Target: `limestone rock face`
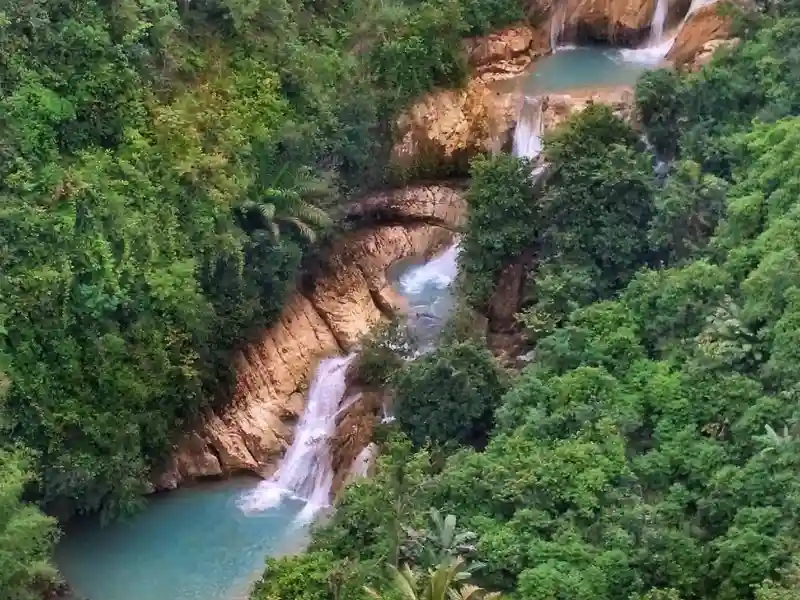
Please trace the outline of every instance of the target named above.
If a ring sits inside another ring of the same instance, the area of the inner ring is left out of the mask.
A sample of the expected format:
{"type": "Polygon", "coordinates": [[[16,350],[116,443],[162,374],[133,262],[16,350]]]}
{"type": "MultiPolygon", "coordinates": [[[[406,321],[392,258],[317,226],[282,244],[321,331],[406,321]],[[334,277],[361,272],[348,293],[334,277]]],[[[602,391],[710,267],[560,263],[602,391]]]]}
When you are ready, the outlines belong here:
{"type": "Polygon", "coordinates": [[[615,114],[626,120],[630,119],[632,115],[634,96],[633,88],[626,86],[614,86],[605,88],[581,89],[573,90],[559,94],[549,94],[543,97],[543,129],[546,131],[554,128],[573,114],[581,111],[591,104],[606,104],[610,106],[615,114]]]}
{"type": "Polygon", "coordinates": [[[710,59],[711,54],[720,46],[728,46],[736,42],[719,43],[723,40],[727,40],[731,34],[731,17],[721,15],[719,9],[721,3],[714,3],[701,7],[689,16],[681,28],[675,41],[666,58],[677,66],[684,66],[690,69],[697,69],[710,59]]]}
{"type": "Polygon", "coordinates": [[[399,140],[393,149],[391,161],[396,167],[408,168],[421,163],[461,165],[466,168],[469,158],[479,153],[500,150],[509,141],[501,135],[509,130],[509,125],[515,120],[517,100],[513,94],[501,93],[479,78],[473,78],[464,89],[436,91],[426,95],[401,115],[397,121],[399,140]]]}
{"type": "Polygon", "coordinates": [[[341,414],[337,422],[336,432],[332,440],[331,454],[334,473],[333,492],[335,496],[340,491],[348,478],[352,464],[361,451],[371,443],[375,424],[379,421],[379,415],[385,399],[383,390],[378,390],[353,388],[348,391],[349,397],[357,397],[357,401],[352,404],[349,409],[341,414]]]}
{"type": "Polygon", "coordinates": [[[507,78],[522,73],[534,59],[550,52],[549,28],[538,28],[528,25],[517,25],[489,35],[466,39],[465,44],[469,64],[477,76],[484,82],[507,78]]]}
{"type": "Polygon", "coordinates": [[[319,359],[350,349],[386,314],[400,308],[400,300],[387,281],[386,271],[394,262],[409,257],[425,257],[452,241],[453,229],[463,217],[464,201],[456,190],[440,186],[420,186],[364,199],[358,205],[390,215],[393,210],[402,224],[376,224],[372,228],[357,230],[334,246],[319,268],[312,289],[299,291],[288,299],[278,320],[258,341],[242,349],[235,357],[236,384],[233,396],[223,410],[206,410],[190,430],[177,442],[167,463],[153,478],[154,489],[173,489],[186,480],[248,471],[267,477],[272,474],[279,460],[292,441],[293,429],[304,408],[304,392],[319,359]]]}
{"type": "Polygon", "coordinates": [[[466,215],[466,206],[460,191],[448,186],[429,185],[425,186],[409,186],[402,189],[372,195],[350,206],[347,213],[348,220],[387,221],[420,221],[448,226],[458,230],[464,223],[466,215]]]}
{"type": "Polygon", "coordinates": [[[312,303],[321,314],[341,347],[348,351],[354,348],[363,335],[380,322],[383,316],[394,313],[401,307],[401,300],[392,290],[386,276],[386,271],[393,263],[410,256],[426,256],[440,249],[452,239],[452,232],[448,229],[425,223],[387,226],[350,236],[341,242],[325,266],[325,270],[336,275],[332,277],[320,277],[309,295],[312,303]]]}
{"type": "Polygon", "coordinates": [[[556,2],[552,8],[555,19],[563,19],[563,34],[562,39],[572,42],[598,41],[621,45],[635,46],[647,38],[655,6],[655,0],[562,0],[562,2],[556,2]]]}
{"type": "Polygon", "coordinates": [[[737,38],[731,39],[721,39],[711,40],[703,44],[688,63],[684,66],[691,71],[697,71],[710,62],[717,50],[721,48],[733,48],[741,41],[737,38]]]}

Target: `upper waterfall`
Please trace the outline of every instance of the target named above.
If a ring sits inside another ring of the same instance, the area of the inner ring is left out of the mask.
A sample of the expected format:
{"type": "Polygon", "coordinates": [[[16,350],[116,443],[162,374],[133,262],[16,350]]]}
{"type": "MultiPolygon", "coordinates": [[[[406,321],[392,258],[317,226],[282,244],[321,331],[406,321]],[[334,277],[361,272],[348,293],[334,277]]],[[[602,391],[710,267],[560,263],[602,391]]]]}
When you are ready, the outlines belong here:
{"type": "Polygon", "coordinates": [[[554,8],[550,24],[550,45],[551,51],[555,52],[557,49],[562,38],[565,25],[566,15],[566,4],[554,8]]]}
{"type": "Polygon", "coordinates": [[[657,4],[655,9],[649,37],[646,47],[620,50],[624,60],[649,64],[660,64],[672,48],[681,30],[685,25],[692,14],[704,6],[714,3],[718,0],[693,0],[686,14],[672,35],[666,38],[664,30],[669,6],[669,0],[657,0],[657,4]]]}
{"type": "Polygon", "coordinates": [[[654,46],[659,44],[662,40],[664,34],[665,26],[668,14],[669,0],[657,0],[651,23],[650,31],[648,39],[648,46],[654,46]]]}

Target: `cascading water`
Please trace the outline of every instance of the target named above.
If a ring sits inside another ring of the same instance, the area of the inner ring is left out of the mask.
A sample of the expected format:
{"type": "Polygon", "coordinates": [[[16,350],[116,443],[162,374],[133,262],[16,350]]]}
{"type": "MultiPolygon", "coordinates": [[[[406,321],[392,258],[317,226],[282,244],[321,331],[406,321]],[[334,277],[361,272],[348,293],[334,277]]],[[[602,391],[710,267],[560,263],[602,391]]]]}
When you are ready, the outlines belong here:
{"type": "Polygon", "coordinates": [[[305,506],[297,517],[298,522],[309,522],[319,510],[329,506],[333,479],[333,472],[329,442],[335,431],[336,421],[346,390],[345,373],[355,354],[343,357],[330,358],[321,361],[316,371],[308,393],[307,405],[302,417],[295,430],[295,438],[273,477],[261,484],[241,498],[240,507],[247,513],[261,511],[278,506],[288,497],[305,501],[305,506]]]}
{"type": "Polygon", "coordinates": [[[542,147],[541,137],[543,125],[542,119],[543,111],[543,99],[536,97],[525,97],[522,106],[517,124],[514,131],[513,148],[514,155],[531,159],[535,159],[541,153],[542,147]]]}
{"type": "Polygon", "coordinates": [[[666,19],[667,19],[669,4],[669,0],[657,0],[657,1],[651,23],[650,32],[648,40],[648,46],[654,46],[660,43],[664,34],[666,19]]]}
{"type": "Polygon", "coordinates": [[[658,64],[664,59],[671,49],[680,32],[692,14],[704,6],[714,3],[718,0],[693,0],[684,18],[670,37],[664,39],[664,28],[669,6],[669,0],[658,0],[654,14],[650,34],[647,45],[642,48],[621,50],[622,57],[628,61],[646,64],[658,64]]]}
{"type": "Polygon", "coordinates": [[[409,331],[413,339],[415,352],[410,353],[412,357],[430,350],[434,347],[440,330],[453,304],[453,299],[448,290],[457,275],[457,260],[459,249],[456,242],[430,261],[410,268],[400,276],[397,282],[397,290],[408,302],[409,307],[408,322],[409,331]]]}
{"type": "Polygon", "coordinates": [[[550,25],[550,46],[552,52],[556,52],[562,39],[565,25],[566,15],[566,5],[558,7],[554,10],[550,25]]]}

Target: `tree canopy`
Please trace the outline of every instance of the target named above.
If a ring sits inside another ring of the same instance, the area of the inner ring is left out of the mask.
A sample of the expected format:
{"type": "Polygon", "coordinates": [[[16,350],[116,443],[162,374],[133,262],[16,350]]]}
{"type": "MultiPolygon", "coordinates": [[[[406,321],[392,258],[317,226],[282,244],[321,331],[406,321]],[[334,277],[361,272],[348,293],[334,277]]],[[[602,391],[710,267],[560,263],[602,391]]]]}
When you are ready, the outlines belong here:
{"type": "MultiPolygon", "coordinates": [[[[696,73],[653,71],[641,77],[635,100],[650,147],[631,127],[600,106],[574,116],[544,141],[545,175],[533,185],[531,165],[505,155],[474,164],[460,285],[467,303],[483,311],[506,267],[527,251],[534,259],[524,262],[526,284],[517,315],[528,345],[527,362],[495,403],[493,419],[481,420],[488,443],[477,447],[460,437],[461,447],[421,446],[415,419],[397,419],[394,434],[383,441],[375,478],[348,486],[334,516],[316,531],[307,558],[325,553],[331,570],[347,564],[349,583],[361,582],[382,597],[393,597],[395,570],[381,565],[407,565],[417,578],[435,578],[417,556],[403,551],[427,525],[426,516],[431,507],[452,515],[475,536],[473,584],[517,600],[782,600],[797,597],[800,526],[800,397],[798,290],[800,279],[799,245],[800,104],[796,102],[797,14],[793,3],[777,3],[740,23],[741,43],[696,73]]],[[[432,360],[413,370],[413,414],[440,401],[442,409],[424,419],[430,428],[459,413],[432,360]]],[[[476,424],[461,416],[453,440],[476,424]]],[[[384,378],[396,393],[408,382],[384,378]]],[[[462,392],[463,410],[474,404],[462,392]]]]}

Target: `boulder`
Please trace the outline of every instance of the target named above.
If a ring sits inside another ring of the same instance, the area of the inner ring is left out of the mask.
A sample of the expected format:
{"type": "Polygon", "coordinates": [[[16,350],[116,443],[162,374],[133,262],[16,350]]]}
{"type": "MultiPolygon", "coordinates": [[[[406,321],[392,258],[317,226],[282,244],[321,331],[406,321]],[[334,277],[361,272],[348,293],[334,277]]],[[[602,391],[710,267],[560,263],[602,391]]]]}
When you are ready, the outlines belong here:
{"type": "Polygon", "coordinates": [[[476,76],[486,82],[513,77],[524,72],[534,59],[548,53],[550,49],[549,29],[527,25],[517,25],[485,36],[469,38],[464,42],[469,64],[476,76]]]}
{"type": "Polygon", "coordinates": [[[581,111],[591,104],[606,104],[610,106],[615,114],[625,120],[631,119],[633,110],[634,95],[633,89],[629,86],[610,86],[605,88],[580,89],[572,90],[557,94],[549,94],[543,97],[543,130],[547,131],[553,129],[573,114],[581,111]]]}

